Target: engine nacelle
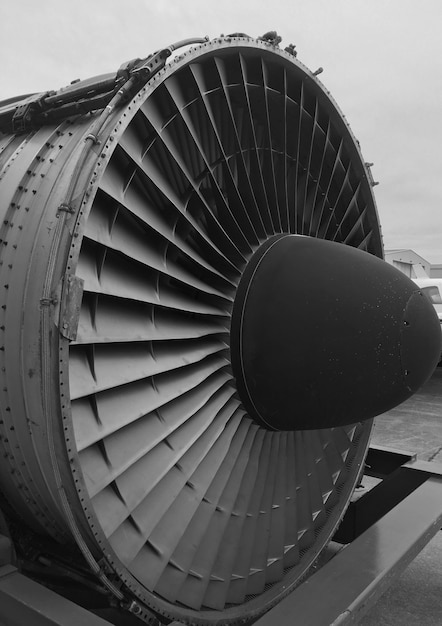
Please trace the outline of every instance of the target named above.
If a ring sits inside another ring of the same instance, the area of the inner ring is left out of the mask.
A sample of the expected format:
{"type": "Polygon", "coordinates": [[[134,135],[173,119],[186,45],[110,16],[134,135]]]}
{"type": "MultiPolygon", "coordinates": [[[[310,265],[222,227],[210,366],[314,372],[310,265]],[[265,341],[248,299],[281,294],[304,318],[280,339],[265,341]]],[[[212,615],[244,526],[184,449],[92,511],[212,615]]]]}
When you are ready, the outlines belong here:
{"type": "Polygon", "coordinates": [[[77,83],[61,91],[9,101],[0,106],[0,177],[1,202],[0,267],[0,488],[14,510],[33,530],[77,547],[106,588],[120,601],[131,600],[165,618],[193,624],[238,624],[253,621],[298,584],[332,536],[346,508],[363,465],[374,415],[407,398],[430,374],[440,351],[440,331],[432,309],[415,286],[382,262],[382,245],[370,176],[347,122],[317,77],[274,40],[237,36],[205,41],[166,64],[171,47],[125,65],[115,74],[77,83]]]}

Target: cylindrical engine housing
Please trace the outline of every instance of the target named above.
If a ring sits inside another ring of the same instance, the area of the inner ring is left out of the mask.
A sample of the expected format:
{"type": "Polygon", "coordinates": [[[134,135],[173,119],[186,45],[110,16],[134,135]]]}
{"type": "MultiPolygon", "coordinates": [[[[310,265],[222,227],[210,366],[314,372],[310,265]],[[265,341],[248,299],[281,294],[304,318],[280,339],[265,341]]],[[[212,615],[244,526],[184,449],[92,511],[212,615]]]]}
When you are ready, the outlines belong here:
{"type": "MultiPolygon", "coordinates": [[[[270,42],[241,36],[224,37],[199,45],[153,72],[125,98],[115,93],[106,105],[63,117],[63,93],[53,96],[48,110],[36,105],[15,114],[15,124],[0,137],[1,230],[0,235],[0,488],[14,510],[36,531],[78,545],[92,568],[118,599],[133,598],[159,615],[193,624],[239,624],[255,619],[299,583],[335,531],[357,482],[368,445],[371,420],[346,426],[306,431],[268,430],[248,416],[237,390],[230,362],[230,320],[238,283],[255,251],[278,232],[327,239],[382,257],[382,244],[370,176],[348,124],[322,84],[295,56],[270,42]]],[[[126,69],[126,80],[134,82],[136,64],[126,69]]],[[[81,83],[76,88],[82,103],[88,100],[81,83]]]]}

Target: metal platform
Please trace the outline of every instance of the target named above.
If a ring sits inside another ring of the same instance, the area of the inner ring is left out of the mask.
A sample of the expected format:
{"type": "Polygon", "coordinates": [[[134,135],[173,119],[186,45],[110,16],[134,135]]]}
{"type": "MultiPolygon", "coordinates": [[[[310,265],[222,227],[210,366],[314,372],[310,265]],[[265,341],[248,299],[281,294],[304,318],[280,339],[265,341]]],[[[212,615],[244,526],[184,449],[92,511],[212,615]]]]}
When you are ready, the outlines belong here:
{"type": "MultiPolygon", "coordinates": [[[[308,579],[255,624],[259,626],[289,625],[316,626],[338,626],[357,623],[395,579],[442,527],[442,465],[416,460],[413,455],[381,446],[372,446],[369,452],[363,484],[368,486],[357,490],[336,536],[308,579]]],[[[25,576],[12,564],[13,552],[8,538],[2,535],[0,542],[0,625],[5,626],[48,626],[78,624],[86,626],[103,626],[121,621],[107,621],[25,576]]]]}

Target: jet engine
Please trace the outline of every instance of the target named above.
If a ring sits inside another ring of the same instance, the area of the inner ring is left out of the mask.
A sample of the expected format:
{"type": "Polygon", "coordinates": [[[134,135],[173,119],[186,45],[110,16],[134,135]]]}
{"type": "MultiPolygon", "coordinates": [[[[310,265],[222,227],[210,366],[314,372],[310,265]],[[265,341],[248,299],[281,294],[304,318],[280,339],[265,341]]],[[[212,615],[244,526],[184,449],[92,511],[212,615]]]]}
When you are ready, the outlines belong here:
{"type": "Polygon", "coordinates": [[[429,377],[440,355],[440,328],[434,311],[417,286],[382,260],[383,252],[371,174],[345,118],[316,75],[299,61],[292,45],[283,50],[270,34],[256,40],[239,33],[214,39],[181,42],[147,57],[124,64],[116,73],[74,83],[59,91],[23,96],[0,103],[0,489],[9,509],[36,534],[76,550],[116,602],[137,607],[139,617],[204,625],[250,624],[304,580],[339,525],[362,470],[374,417],[406,399],[429,377]]]}

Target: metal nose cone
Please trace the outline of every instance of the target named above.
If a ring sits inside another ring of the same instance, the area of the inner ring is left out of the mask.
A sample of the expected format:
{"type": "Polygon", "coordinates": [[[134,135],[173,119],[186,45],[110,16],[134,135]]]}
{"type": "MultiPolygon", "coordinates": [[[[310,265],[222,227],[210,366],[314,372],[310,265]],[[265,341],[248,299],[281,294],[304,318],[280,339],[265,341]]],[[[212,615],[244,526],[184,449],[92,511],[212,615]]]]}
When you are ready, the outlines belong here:
{"type": "Polygon", "coordinates": [[[249,263],[240,282],[232,313],[231,336],[232,365],[240,396],[251,417],[268,429],[287,430],[329,428],[372,418],[403,402],[427,380],[439,360],[441,349],[440,325],[433,307],[413,282],[393,267],[376,257],[351,247],[324,240],[294,235],[277,235],[261,246],[249,263]]]}
{"type": "MultiPolygon", "coordinates": [[[[433,362],[428,359],[429,354],[433,354],[434,346],[438,345],[435,339],[440,331],[440,323],[429,300],[418,290],[411,295],[404,310],[401,338],[401,362],[405,382],[411,393],[417,391],[434,370],[433,362]]],[[[440,358],[440,350],[435,356],[440,358]]]]}

